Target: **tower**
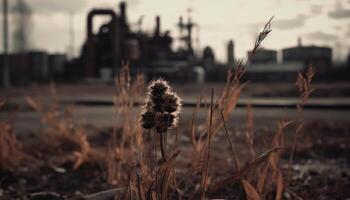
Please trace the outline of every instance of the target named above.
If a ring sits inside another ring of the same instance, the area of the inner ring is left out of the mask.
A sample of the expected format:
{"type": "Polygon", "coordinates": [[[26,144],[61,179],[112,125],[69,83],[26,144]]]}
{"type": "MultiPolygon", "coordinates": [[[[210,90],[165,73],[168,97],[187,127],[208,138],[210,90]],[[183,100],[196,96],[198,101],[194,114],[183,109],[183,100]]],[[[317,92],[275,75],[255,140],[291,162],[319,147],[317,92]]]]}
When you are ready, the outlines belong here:
{"type": "Polygon", "coordinates": [[[234,67],[235,62],[234,59],[234,42],[231,40],[230,40],[227,45],[227,63],[228,67],[234,67]]]}
{"type": "Polygon", "coordinates": [[[13,37],[14,51],[17,52],[21,53],[25,52],[28,48],[29,44],[29,37],[30,25],[31,10],[29,6],[26,2],[25,0],[17,0],[16,3],[14,7],[14,13],[15,13],[14,17],[15,23],[14,22],[15,28],[14,26],[15,32],[14,30],[13,37]]]}
{"type": "Polygon", "coordinates": [[[2,69],[2,86],[5,87],[9,87],[10,85],[10,76],[8,54],[8,12],[8,0],[3,0],[3,61],[2,66],[3,64],[1,71],[2,69]]]}

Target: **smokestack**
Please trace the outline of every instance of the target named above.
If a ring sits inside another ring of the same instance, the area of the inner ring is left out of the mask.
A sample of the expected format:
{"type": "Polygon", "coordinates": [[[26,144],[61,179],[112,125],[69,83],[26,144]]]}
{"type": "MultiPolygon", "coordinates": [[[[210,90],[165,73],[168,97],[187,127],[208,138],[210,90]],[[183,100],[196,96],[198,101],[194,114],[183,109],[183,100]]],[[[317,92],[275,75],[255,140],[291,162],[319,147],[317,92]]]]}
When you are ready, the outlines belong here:
{"type": "Polygon", "coordinates": [[[155,35],[158,36],[160,35],[161,31],[161,21],[160,16],[156,16],[156,22],[155,35]]]}
{"type": "Polygon", "coordinates": [[[181,15],[179,18],[179,25],[182,29],[184,23],[183,22],[183,17],[181,15]]]}
{"type": "Polygon", "coordinates": [[[301,37],[298,37],[298,47],[301,47],[302,45],[302,41],[301,37]]]}
{"type": "Polygon", "coordinates": [[[229,67],[234,67],[234,44],[232,40],[231,39],[228,43],[227,48],[227,63],[229,67]]]}
{"type": "Polygon", "coordinates": [[[10,86],[10,75],[8,57],[8,0],[3,0],[3,52],[3,72],[2,83],[5,88],[10,86]]]}
{"type": "Polygon", "coordinates": [[[121,22],[122,26],[126,27],[127,25],[127,21],[126,8],[126,4],[125,2],[121,2],[119,6],[120,10],[120,14],[121,22]]]}
{"type": "Polygon", "coordinates": [[[15,23],[14,21],[14,26],[13,41],[14,51],[19,53],[23,53],[27,51],[29,46],[30,32],[31,27],[30,26],[31,12],[32,14],[31,8],[30,8],[28,3],[24,0],[17,0],[15,5],[13,9],[15,13],[14,17],[15,23]]]}

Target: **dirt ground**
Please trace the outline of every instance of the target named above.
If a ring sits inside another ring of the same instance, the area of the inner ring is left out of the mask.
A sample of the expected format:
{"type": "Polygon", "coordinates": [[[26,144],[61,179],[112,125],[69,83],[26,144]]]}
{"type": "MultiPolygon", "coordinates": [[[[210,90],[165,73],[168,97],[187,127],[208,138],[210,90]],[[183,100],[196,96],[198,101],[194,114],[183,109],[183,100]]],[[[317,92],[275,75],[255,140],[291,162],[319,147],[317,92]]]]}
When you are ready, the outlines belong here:
{"type": "MultiPolygon", "coordinates": [[[[28,158],[13,170],[0,170],[0,199],[70,199],[116,187],[106,183],[105,170],[97,163],[92,161],[84,164],[77,170],[73,170],[72,152],[76,147],[67,145],[58,152],[47,145],[35,133],[22,135],[18,138],[22,143],[22,148],[28,158]]],[[[350,123],[338,123],[322,121],[314,121],[306,124],[303,132],[298,139],[298,143],[294,163],[292,169],[292,176],[289,182],[288,191],[284,195],[284,199],[345,199],[350,198],[350,157],[350,140],[348,136],[350,129],[350,123]]],[[[215,139],[213,145],[211,176],[216,179],[227,176],[231,173],[232,167],[227,140],[224,134],[220,133],[215,139]]],[[[244,199],[244,193],[240,185],[234,182],[228,186],[208,196],[212,198],[237,199],[244,199]]],[[[88,138],[94,148],[104,148],[111,138],[111,128],[100,130],[96,129],[94,134],[90,134],[88,138]]],[[[190,137],[184,130],[180,137],[179,147],[181,151],[178,162],[183,163],[188,162],[191,149],[190,137]]],[[[239,151],[238,155],[244,163],[248,153],[241,130],[235,129],[235,145],[239,151]]],[[[272,137],[273,130],[256,130],[256,144],[258,151],[263,152],[263,141],[272,137]]],[[[283,155],[283,168],[286,172],[288,168],[289,149],[287,149],[283,155]]],[[[291,141],[292,127],[286,131],[287,141],[291,141]]],[[[181,171],[185,170],[185,166],[180,164],[178,176],[181,180],[181,171]]],[[[168,142],[173,143],[175,137],[169,136],[168,142]]]]}

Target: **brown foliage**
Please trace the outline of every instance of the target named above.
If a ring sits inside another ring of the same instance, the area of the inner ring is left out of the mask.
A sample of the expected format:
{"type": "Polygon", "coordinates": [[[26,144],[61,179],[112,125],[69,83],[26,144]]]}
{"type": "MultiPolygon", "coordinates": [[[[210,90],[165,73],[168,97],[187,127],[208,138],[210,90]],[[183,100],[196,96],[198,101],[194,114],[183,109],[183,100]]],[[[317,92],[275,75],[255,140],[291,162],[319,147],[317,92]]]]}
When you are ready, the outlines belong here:
{"type": "Polygon", "coordinates": [[[18,167],[19,164],[23,157],[23,154],[21,150],[20,145],[15,136],[10,125],[6,123],[0,123],[0,169],[2,168],[6,169],[10,169],[18,167]]]}

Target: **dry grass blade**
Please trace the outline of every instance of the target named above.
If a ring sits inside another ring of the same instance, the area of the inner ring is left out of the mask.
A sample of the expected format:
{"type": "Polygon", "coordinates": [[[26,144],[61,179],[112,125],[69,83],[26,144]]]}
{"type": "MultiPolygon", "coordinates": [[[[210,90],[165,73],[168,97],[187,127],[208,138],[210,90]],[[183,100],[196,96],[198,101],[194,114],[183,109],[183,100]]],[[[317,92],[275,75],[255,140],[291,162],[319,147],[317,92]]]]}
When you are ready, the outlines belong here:
{"type": "Polygon", "coordinates": [[[297,124],[297,127],[293,138],[292,149],[291,154],[289,159],[289,163],[290,167],[291,167],[293,160],[296,146],[297,140],[297,138],[301,131],[303,127],[303,123],[299,122],[301,123],[297,124]]]}
{"type": "Polygon", "coordinates": [[[16,137],[12,131],[12,127],[9,124],[5,123],[0,123],[0,169],[3,168],[10,169],[15,167],[19,165],[22,158],[23,158],[23,154],[20,147],[20,143],[18,142],[16,137]]]}
{"type": "Polygon", "coordinates": [[[281,170],[278,170],[277,179],[277,181],[276,185],[277,183],[276,193],[275,200],[281,200],[282,198],[284,186],[282,172],[281,170]]]}
{"type": "MultiPolygon", "coordinates": [[[[247,83],[240,84],[240,79],[245,73],[245,69],[251,59],[256,53],[262,42],[271,31],[271,23],[273,17],[266,23],[264,29],[260,33],[257,39],[251,54],[250,54],[245,63],[241,60],[238,61],[234,70],[232,69],[228,70],[228,73],[226,83],[220,99],[219,104],[223,111],[224,119],[227,120],[229,115],[236,106],[240,95],[242,90],[247,83]]],[[[213,130],[212,133],[214,137],[218,131],[222,128],[223,124],[220,116],[214,116],[213,130]]]]}
{"type": "Polygon", "coordinates": [[[211,149],[212,131],[213,116],[214,98],[214,89],[212,89],[211,94],[211,100],[209,118],[209,125],[207,133],[208,133],[208,144],[207,148],[205,164],[206,164],[203,171],[202,187],[202,191],[201,198],[203,200],[205,199],[207,186],[209,171],[210,155],[211,149]]]}
{"type": "Polygon", "coordinates": [[[258,191],[261,194],[262,193],[264,188],[267,175],[270,164],[269,162],[265,162],[265,165],[263,166],[259,176],[257,185],[258,191]]]}
{"type": "Polygon", "coordinates": [[[252,52],[249,56],[246,62],[246,66],[247,64],[255,54],[258,50],[262,42],[272,30],[271,27],[271,23],[274,17],[273,15],[265,25],[263,29],[259,34],[255,42],[255,44],[253,50],[250,52],[252,52]]]}
{"type": "Polygon", "coordinates": [[[162,191],[161,200],[166,200],[168,195],[169,185],[170,187],[170,181],[172,173],[172,170],[170,169],[168,170],[164,173],[161,185],[162,185],[162,191]]]}
{"type": "Polygon", "coordinates": [[[50,96],[51,100],[49,104],[47,105],[43,103],[43,100],[37,100],[31,97],[27,96],[26,99],[27,103],[37,112],[39,113],[41,118],[42,122],[45,126],[42,136],[40,140],[46,144],[54,151],[60,152],[69,142],[74,148],[69,152],[75,159],[73,165],[73,169],[77,169],[84,163],[90,161],[93,156],[93,150],[88,140],[87,139],[86,132],[84,127],[76,124],[73,116],[74,112],[74,107],[70,106],[63,108],[60,106],[60,102],[54,85],[52,82],[50,85],[50,96]]]}
{"type": "Polygon", "coordinates": [[[310,95],[315,89],[316,88],[312,88],[311,84],[312,80],[316,73],[316,71],[314,67],[313,66],[309,66],[305,74],[301,73],[303,72],[298,72],[298,74],[297,79],[295,84],[299,90],[300,94],[300,102],[298,106],[298,110],[301,111],[302,108],[308,99],[310,95]]]}
{"type": "Polygon", "coordinates": [[[266,151],[254,160],[245,166],[240,169],[241,170],[228,177],[214,184],[213,185],[210,189],[211,192],[214,192],[232,182],[241,180],[243,176],[253,168],[254,168],[260,164],[268,159],[270,155],[280,149],[280,147],[274,147],[266,151]]]}
{"type": "Polygon", "coordinates": [[[42,105],[31,97],[27,96],[26,99],[26,100],[28,103],[35,111],[40,112],[42,111],[42,105]]]}
{"type": "Polygon", "coordinates": [[[244,187],[244,189],[246,193],[247,200],[260,200],[262,199],[259,194],[256,190],[248,181],[244,180],[242,180],[242,183],[244,187]]]}
{"type": "Polygon", "coordinates": [[[202,99],[202,96],[200,96],[200,97],[197,101],[196,107],[193,110],[191,122],[191,140],[193,147],[193,149],[197,152],[195,153],[199,153],[199,152],[196,136],[196,125],[195,118],[198,111],[199,110],[202,99]]]}
{"type": "Polygon", "coordinates": [[[236,153],[234,149],[233,143],[230,135],[228,131],[228,130],[223,114],[221,110],[220,111],[218,110],[219,113],[223,122],[224,126],[224,130],[229,142],[231,154],[233,158],[234,163],[237,171],[238,170],[240,169],[238,158],[236,153]]]}
{"type": "Polygon", "coordinates": [[[303,116],[303,108],[307,101],[310,95],[315,89],[311,85],[312,80],[316,73],[316,71],[314,67],[313,66],[309,66],[304,76],[300,71],[298,74],[298,76],[295,84],[298,88],[300,93],[300,101],[298,105],[297,104],[298,115],[299,113],[298,119],[296,131],[295,130],[292,146],[292,148],[289,161],[289,171],[291,171],[291,167],[293,160],[296,146],[297,142],[297,138],[301,131],[303,126],[302,120],[303,116]]]}
{"type": "Polygon", "coordinates": [[[252,158],[255,158],[256,154],[254,146],[254,142],[255,138],[254,131],[253,114],[252,107],[249,103],[246,108],[247,112],[247,122],[245,134],[245,141],[250,153],[250,154],[252,158]]]}
{"type": "Polygon", "coordinates": [[[166,171],[173,166],[176,159],[177,158],[181,151],[179,150],[171,156],[168,160],[161,165],[160,165],[159,169],[159,173],[161,173],[166,171]]]}
{"type": "Polygon", "coordinates": [[[87,139],[87,136],[82,128],[81,128],[77,134],[78,143],[80,144],[80,148],[79,150],[74,152],[75,157],[76,155],[76,160],[73,166],[73,169],[76,170],[85,162],[89,161],[91,158],[93,153],[93,149],[87,139]]]}

